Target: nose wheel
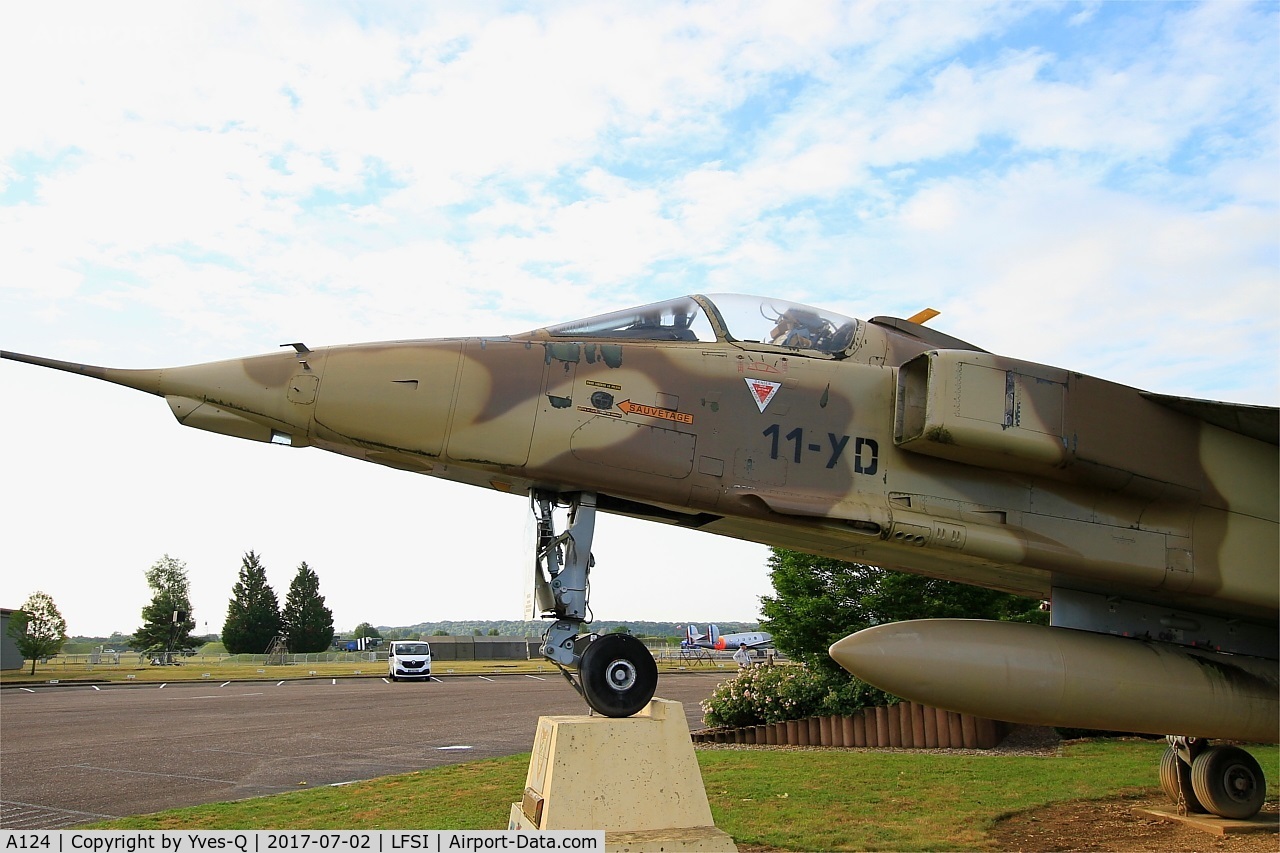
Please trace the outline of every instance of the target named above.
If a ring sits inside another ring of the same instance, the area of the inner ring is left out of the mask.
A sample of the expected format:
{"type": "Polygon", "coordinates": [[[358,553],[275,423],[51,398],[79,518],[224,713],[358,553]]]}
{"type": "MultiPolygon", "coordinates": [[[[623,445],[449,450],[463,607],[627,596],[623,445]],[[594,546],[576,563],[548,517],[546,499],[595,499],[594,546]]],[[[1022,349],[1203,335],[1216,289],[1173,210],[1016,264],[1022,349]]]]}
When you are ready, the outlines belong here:
{"type": "Polygon", "coordinates": [[[579,677],[584,698],[593,709],[604,716],[615,717],[631,716],[645,707],[653,697],[657,682],[657,666],[651,654],[641,641],[628,635],[608,634],[589,644],[582,656],[579,668],[579,677]]]}

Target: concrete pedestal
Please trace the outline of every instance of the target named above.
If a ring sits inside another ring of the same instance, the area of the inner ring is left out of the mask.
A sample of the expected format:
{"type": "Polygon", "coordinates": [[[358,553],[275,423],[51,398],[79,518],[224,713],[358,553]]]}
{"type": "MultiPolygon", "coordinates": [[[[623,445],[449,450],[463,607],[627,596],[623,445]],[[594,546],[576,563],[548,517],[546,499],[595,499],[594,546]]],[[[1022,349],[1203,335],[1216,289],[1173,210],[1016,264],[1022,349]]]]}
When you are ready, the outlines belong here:
{"type": "Polygon", "coordinates": [[[536,830],[590,829],[606,831],[606,849],[617,851],[737,851],[732,839],[714,825],[681,703],[656,698],[637,715],[623,719],[595,716],[543,716],[539,720],[522,802],[512,804],[508,829],[536,830]]]}

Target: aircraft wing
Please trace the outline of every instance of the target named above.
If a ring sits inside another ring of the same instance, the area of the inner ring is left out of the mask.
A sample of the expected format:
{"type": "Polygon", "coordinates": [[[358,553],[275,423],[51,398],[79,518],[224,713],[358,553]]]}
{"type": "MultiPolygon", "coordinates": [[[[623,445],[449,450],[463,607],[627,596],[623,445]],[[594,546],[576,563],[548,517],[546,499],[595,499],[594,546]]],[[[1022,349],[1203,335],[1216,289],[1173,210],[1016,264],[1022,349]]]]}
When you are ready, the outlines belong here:
{"type": "Polygon", "coordinates": [[[1199,419],[1205,422],[1272,445],[1280,444],[1280,409],[1266,406],[1228,403],[1209,400],[1141,392],[1142,396],[1176,411],[1199,419]]]}

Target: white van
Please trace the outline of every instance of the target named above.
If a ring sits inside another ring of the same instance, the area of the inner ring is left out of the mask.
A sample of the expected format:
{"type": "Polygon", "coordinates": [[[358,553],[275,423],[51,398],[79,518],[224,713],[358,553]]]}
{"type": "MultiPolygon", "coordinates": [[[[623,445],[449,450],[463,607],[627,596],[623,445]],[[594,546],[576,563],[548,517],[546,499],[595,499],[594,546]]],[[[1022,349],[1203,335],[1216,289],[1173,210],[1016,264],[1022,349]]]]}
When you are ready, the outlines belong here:
{"type": "Polygon", "coordinates": [[[431,652],[429,644],[424,641],[391,641],[388,648],[388,675],[391,680],[396,681],[403,678],[422,679],[429,679],[431,675],[431,652]]]}

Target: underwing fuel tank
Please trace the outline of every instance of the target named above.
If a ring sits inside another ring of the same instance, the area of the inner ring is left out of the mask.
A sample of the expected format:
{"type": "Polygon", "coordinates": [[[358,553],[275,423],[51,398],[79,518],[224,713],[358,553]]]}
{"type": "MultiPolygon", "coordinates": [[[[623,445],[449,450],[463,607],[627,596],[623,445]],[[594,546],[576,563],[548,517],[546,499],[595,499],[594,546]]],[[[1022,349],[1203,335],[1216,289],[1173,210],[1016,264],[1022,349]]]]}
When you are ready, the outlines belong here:
{"type": "Polygon", "coordinates": [[[1276,742],[1280,725],[1280,672],[1276,661],[1089,632],[1020,623],[957,619],[926,619],[878,625],[855,633],[831,645],[830,656],[852,674],[899,697],[942,708],[1011,722],[1104,730],[1276,742]]]}

